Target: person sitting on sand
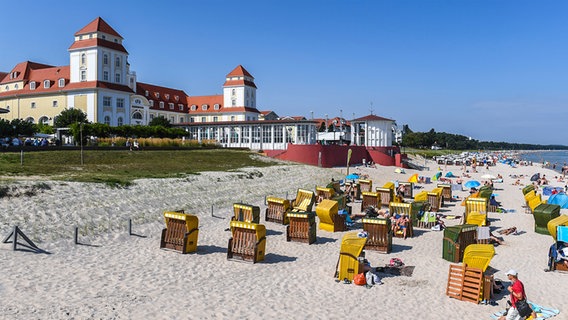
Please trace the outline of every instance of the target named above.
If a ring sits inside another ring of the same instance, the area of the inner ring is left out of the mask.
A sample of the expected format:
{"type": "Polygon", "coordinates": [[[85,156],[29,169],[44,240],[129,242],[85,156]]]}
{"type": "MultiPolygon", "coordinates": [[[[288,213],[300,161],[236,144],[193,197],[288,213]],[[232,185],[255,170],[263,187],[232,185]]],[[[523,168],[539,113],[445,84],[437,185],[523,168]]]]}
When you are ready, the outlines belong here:
{"type": "Polygon", "coordinates": [[[397,234],[396,233],[397,231],[402,230],[403,234],[403,239],[407,239],[407,231],[408,225],[410,221],[407,216],[404,213],[403,215],[392,217],[394,218],[394,222],[392,227],[393,233],[397,234]]]}

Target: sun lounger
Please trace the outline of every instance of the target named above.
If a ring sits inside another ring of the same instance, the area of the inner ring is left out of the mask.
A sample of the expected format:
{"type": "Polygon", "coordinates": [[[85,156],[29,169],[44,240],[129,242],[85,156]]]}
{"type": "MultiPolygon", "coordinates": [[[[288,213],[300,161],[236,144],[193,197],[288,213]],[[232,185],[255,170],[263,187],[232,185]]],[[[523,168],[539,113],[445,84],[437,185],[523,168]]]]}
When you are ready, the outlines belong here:
{"type": "Polygon", "coordinates": [[[160,244],[160,248],[175,250],[185,254],[186,253],[194,252],[197,250],[198,230],[198,216],[187,214],[180,212],[164,212],[164,216],[166,227],[162,231],[160,244]]]}
{"type": "Polygon", "coordinates": [[[353,281],[354,276],[359,273],[363,272],[363,261],[364,254],[363,249],[368,238],[363,237],[359,237],[357,232],[349,232],[344,235],[342,239],[341,244],[338,265],[336,269],[336,278],[339,280],[344,280],[353,281]]]}
{"type": "Polygon", "coordinates": [[[310,244],[316,242],[316,229],[315,214],[312,212],[305,212],[301,213],[288,213],[289,220],[289,224],[286,230],[287,241],[303,242],[310,244]]]}
{"type": "Polygon", "coordinates": [[[246,222],[236,221],[230,221],[230,228],[233,236],[229,239],[228,245],[227,258],[229,260],[245,261],[255,263],[264,260],[266,243],[266,229],[264,225],[246,222]]]}
{"type": "Polygon", "coordinates": [[[289,220],[287,215],[291,208],[290,201],[286,199],[274,197],[267,197],[267,207],[265,213],[265,221],[276,222],[285,225],[289,223],[289,220]]]}
{"type": "Polygon", "coordinates": [[[367,249],[376,251],[387,254],[391,252],[392,248],[392,233],[391,222],[389,218],[362,218],[363,230],[368,233],[367,240],[365,247],[367,249]]]}
{"type": "Polygon", "coordinates": [[[239,203],[234,203],[233,206],[234,215],[231,220],[239,221],[255,223],[260,223],[260,207],[247,204],[239,203]]]}
{"type": "Polygon", "coordinates": [[[346,215],[338,215],[338,205],[337,201],[325,199],[316,208],[316,213],[319,219],[319,229],[325,230],[330,232],[345,231],[347,230],[346,223],[346,215]]]}

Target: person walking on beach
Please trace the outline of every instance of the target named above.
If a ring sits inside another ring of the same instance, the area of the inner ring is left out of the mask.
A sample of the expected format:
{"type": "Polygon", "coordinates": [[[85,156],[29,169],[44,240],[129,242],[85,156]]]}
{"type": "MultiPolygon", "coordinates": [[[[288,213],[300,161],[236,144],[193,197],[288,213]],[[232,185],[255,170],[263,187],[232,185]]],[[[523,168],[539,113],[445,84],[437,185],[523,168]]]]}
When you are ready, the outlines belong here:
{"type": "Polygon", "coordinates": [[[516,304],[518,300],[526,299],[526,296],[523,283],[518,279],[518,273],[514,269],[510,269],[506,274],[508,278],[512,284],[506,289],[511,293],[510,298],[511,306],[506,315],[507,316],[501,316],[498,320],[521,320],[525,318],[520,316],[516,308],[516,304]]]}

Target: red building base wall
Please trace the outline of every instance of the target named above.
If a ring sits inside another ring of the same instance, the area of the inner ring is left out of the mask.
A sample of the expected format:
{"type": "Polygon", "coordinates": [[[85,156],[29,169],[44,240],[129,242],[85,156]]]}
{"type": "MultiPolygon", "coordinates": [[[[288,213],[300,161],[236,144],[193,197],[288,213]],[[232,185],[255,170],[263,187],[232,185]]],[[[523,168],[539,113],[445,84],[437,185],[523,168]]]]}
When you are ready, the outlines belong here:
{"type": "Polygon", "coordinates": [[[371,161],[377,164],[387,166],[401,166],[401,160],[398,147],[379,147],[367,148],[363,146],[322,145],[299,145],[289,144],[288,149],[283,152],[282,150],[265,150],[267,155],[278,159],[325,167],[345,167],[347,164],[347,158],[348,150],[351,149],[352,153],[349,165],[362,164],[364,158],[368,164],[371,161]]]}

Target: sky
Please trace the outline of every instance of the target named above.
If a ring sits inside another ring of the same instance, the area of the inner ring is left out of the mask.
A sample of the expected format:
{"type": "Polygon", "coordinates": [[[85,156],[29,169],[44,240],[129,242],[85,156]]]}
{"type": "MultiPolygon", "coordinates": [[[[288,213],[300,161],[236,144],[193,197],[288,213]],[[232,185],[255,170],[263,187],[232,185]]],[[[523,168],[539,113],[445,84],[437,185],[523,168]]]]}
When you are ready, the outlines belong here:
{"type": "Polygon", "coordinates": [[[124,38],[123,44],[129,53],[129,62],[139,81],[183,90],[191,96],[221,94],[225,75],[241,64],[256,78],[258,110],[274,110],[279,116],[332,117],[341,115],[348,120],[372,114],[395,120],[399,127],[406,124],[414,131],[434,131],[458,134],[479,140],[539,144],[568,144],[568,130],[563,130],[568,121],[568,24],[566,18],[568,1],[482,0],[285,0],[231,1],[211,0],[162,1],[158,2],[106,0],[82,2],[66,1],[11,1],[3,3],[0,37],[0,71],[8,72],[18,63],[26,60],[54,65],[69,65],[68,50],[73,41],[73,34],[100,15],[124,38]]]}

